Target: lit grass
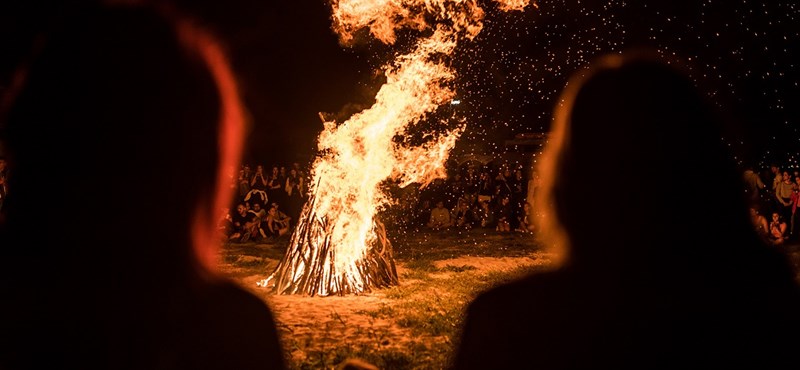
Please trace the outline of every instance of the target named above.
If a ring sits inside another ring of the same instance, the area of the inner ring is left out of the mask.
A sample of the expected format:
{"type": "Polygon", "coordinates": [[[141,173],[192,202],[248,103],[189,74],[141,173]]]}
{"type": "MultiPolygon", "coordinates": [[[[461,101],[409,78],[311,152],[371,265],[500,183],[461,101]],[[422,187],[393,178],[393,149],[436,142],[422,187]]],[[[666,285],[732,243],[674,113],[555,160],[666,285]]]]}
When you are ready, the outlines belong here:
{"type": "MultiPolygon", "coordinates": [[[[358,310],[350,314],[360,316],[361,320],[355,320],[355,316],[343,317],[334,311],[327,317],[309,318],[310,322],[315,320],[330,322],[309,336],[292,335],[293,329],[283,326],[282,343],[289,359],[289,366],[294,369],[307,369],[334,368],[348,358],[362,359],[382,369],[438,369],[447,368],[458,342],[466,308],[470,301],[483,291],[533,272],[539,267],[521,265],[506,271],[483,270],[467,264],[445,265],[436,262],[463,257],[510,257],[535,259],[541,248],[529,235],[511,233],[500,234],[490,230],[471,230],[473,231],[418,232],[395,235],[392,241],[396,260],[401,272],[401,285],[373,292],[382,302],[373,309],[358,310]],[[355,331],[350,340],[342,339],[341,326],[355,331]],[[398,332],[406,334],[398,344],[398,332]],[[353,321],[360,321],[361,325],[353,325],[353,321]]],[[[283,257],[288,241],[280,241],[273,245],[233,244],[226,246],[222,258],[224,269],[234,280],[270,273],[265,267],[273,266],[283,257]]]]}

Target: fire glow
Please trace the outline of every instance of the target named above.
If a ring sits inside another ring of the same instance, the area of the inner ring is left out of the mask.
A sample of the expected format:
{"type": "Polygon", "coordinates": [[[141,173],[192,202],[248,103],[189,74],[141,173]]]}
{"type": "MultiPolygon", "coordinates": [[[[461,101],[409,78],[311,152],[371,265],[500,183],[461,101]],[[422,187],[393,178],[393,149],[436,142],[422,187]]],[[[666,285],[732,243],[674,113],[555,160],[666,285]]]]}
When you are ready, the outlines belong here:
{"type": "MultiPolygon", "coordinates": [[[[441,106],[453,100],[455,93],[451,87],[455,74],[443,61],[450,56],[461,39],[473,39],[482,30],[484,13],[475,0],[334,0],[332,4],[334,28],[344,44],[352,42],[356,31],[367,28],[372,36],[386,44],[394,44],[397,30],[406,27],[421,31],[431,31],[429,36],[418,39],[410,53],[398,56],[393,63],[383,68],[387,80],[377,94],[373,106],[353,116],[343,123],[326,122],[318,140],[319,155],[312,166],[309,199],[302,212],[285,255],[272,275],[257,285],[271,286],[276,293],[287,294],[327,295],[355,293],[398,284],[391,247],[382,224],[375,217],[379,210],[392,204],[392,199],[381,190],[381,184],[389,179],[403,187],[416,182],[424,186],[435,179],[446,176],[444,164],[465,126],[442,133],[420,146],[412,146],[401,140],[410,128],[441,106]]],[[[495,0],[502,10],[522,10],[527,4],[527,0],[495,0]]]]}

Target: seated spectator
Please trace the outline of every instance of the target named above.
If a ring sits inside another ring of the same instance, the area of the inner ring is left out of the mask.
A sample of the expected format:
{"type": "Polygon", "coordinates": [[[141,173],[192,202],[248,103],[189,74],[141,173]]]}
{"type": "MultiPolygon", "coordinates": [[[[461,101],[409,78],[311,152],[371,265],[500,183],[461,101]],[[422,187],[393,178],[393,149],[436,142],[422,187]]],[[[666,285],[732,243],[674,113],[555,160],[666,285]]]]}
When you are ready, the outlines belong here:
{"type": "Polygon", "coordinates": [[[488,200],[480,200],[473,213],[475,216],[476,222],[480,227],[485,228],[494,228],[496,225],[494,212],[492,212],[490,205],[488,200]]]}
{"type": "Polygon", "coordinates": [[[522,215],[521,213],[518,217],[519,221],[519,226],[516,230],[520,232],[532,232],[536,229],[533,220],[533,214],[532,209],[529,202],[525,202],[523,205],[522,215]]]}
{"type": "Polygon", "coordinates": [[[431,210],[431,215],[427,227],[436,230],[444,229],[449,228],[452,224],[450,216],[450,212],[444,206],[444,201],[438,201],[435,208],[431,210]]]}
{"type": "Polygon", "coordinates": [[[258,229],[257,216],[253,213],[249,212],[245,205],[241,203],[237,205],[237,212],[232,217],[232,229],[233,233],[229,236],[229,240],[235,240],[242,243],[246,242],[258,234],[258,229]]]}
{"type": "Polygon", "coordinates": [[[427,226],[427,224],[430,220],[432,210],[431,205],[429,200],[425,199],[418,203],[417,208],[414,213],[414,228],[417,229],[424,226],[427,226]]]}
{"type": "Polygon", "coordinates": [[[271,237],[276,238],[285,235],[289,231],[291,218],[279,210],[279,205],[273,202],[264,221],[266,228],[263,230],[271,237]]]}
{"type": "Polygon", "coordinates": [[[267,238],[265,231],[262,226],[263,225],[267,215],[267,211],[263,208],[259,202],[255,202],[252,207],[248,212],[256,216],[256,218],[254,221],[256,225],[257,232],[254,236],[259,240],[267,238]]]}
{"type": "Polygon", "coordinates": [[[510,198],[508,196],[504,196],[501,200],[495,211],[495,216],[497,220],[496,231],[502,232],[506,232],[511,231],[511,227],[512,211],[510,202],[510,198]]]}
{"type": "Polygon", "coordinates": [[[786,223],[778,212],[772,212],[772,219],[769,225],[769,231],[768,238],[769,242],[773,245],[781,245],[785,243],[788,238],[788,228],[786,223]]]}
{"type": "Polygon", "coordinates": [[[248,192],[244,198],[244,201],[251,209],[254,204],[259,203],[262,207],[266,205],[269,199],[266,191],[253,188],[248,192]]]}
{"type": "Polygon", "coordinates": [[[473,226],[474,222],[472,211],[469,206],[466,199],[462,198],[457,201],[457,206],[453,209],[451,217],[454,226],[461,228],[469,229],[473,226]]]}

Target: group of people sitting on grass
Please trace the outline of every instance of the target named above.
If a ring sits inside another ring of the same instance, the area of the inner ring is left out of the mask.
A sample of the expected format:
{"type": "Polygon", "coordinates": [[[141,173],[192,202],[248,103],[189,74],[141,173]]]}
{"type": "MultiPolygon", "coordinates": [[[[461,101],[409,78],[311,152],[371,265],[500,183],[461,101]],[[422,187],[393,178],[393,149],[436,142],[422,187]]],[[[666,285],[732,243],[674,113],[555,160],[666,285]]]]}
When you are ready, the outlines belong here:
{"type": "Polygon", "coordinates": [[[411,214],[406,219],[406,226],[413,229],[424,228],[435,230],[484,228],[504,232],[512,231],[532,232],[534,228],[532,207],[528,199],[528,190],[534,191],[539,181],[535,171],[530,177],[524,175],[521,168],[512,173],[509,165],[505,165],[493,171],[490,167],[484,167],[479,171],[474,167],[454,171],[455,175],[435,182],[419,194],[419,200],[413,209],[403,210],[411,214]]]}
{"type": "Polygon", "coordinates": [[[744,173],[744,181],[751,206],[750,207],[751,222],[760,236],[771,245],[782,245],[788,242],[800,241],[800,202],[800,169],[781,171],[778,166],[772,165],[769,170],[772,178],[771,187],[767,188],[762,178],[769,175],[760,174],[747,167],[744,173]]]}
{"type": "Polygon", "coordinates": [[[272,241],[288,233],[291,225],[291,218],[279,209],[278,203],[271,203],[268,207],[268,211],[261,207],[261,203],[255,202],[250,209],[245,203],[239,203],[236,208],[236,212],[232,214],[228,214],[220,227],[229,240],[238,242],[257,241],[272,241]]]}
{"type": "Polygon", "coordinates": [[[305,173],[296,161],[287,173],[286,166],[274,165],[268,175],[264,170],[264,166],[258,164],[253,172],[250,165],[246,164],[241,166],[237,178],[231,179],[230,184],[234,194],[234,205],[229,209],[223,209],[223,216],[218,225],[220,231],[226,236],[229,241],[237,242],[258,241],[271,241],[290,232],[293,220],[297,220],[303,205],[307,197],[307,193],[305,173]]]}
{"type": "Polygon", "coordinates": [[[534,231],[533,214],[529,203],[523,200],[521,212],[516,211],[512,205],[510,197],[498,198],[498,202],[493,203],[483,200],[471,205],[466,198],[460,198],[452,209],[447,209],[443,201],[437,201],[435,207],[431,208],[429,200],[420,201],[420,207],[417,211],[418,222],[416,226],[422,226],[431,230],[441,230],[458,229],[467,230],[475,228],[492,229],[501,232],[517,231],[530,233],[534,231]]]}

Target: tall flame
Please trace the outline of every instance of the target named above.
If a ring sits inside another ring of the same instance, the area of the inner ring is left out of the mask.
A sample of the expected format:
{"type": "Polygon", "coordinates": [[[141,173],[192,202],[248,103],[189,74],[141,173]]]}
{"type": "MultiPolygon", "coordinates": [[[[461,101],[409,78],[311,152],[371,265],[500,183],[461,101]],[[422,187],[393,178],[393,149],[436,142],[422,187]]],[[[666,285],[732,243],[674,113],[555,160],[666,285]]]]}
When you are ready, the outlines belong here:
{"type": "MultiPolygon", "coordinates": [[[[364,260],[381,240],[383,229],[376,226],[375,216],[378,210],[390,204],[391,200],[381,189],[381,183],[388,179],[396,180],[403,186],[413,183],[425,184],[445,175],[444,164],[465,126],[448,131],[420,147],[408,147],[395,139],[453,97],[455,92],[449,87],[455,74],[442,60],[451,55],[461,38],[473,39],[482,30],[484,13],[475,0],[332,0],[334,27],[343,43],[351,43],[357,31],[367,28],[373,37],[387,44],[395,43],[397,30],[407,26],[420,31],[431,30],[430,35],[417,41],[411,52],[400,56],[384,70],[387,81],[378,92],[373,106],[353,116],[344,123],[326,122],[317,144],[321,154],[313,165],[310,191],[315,199],[304,208],[300,221],[316,216],[319,225],[327,230],[324,238],[311,243],[329,243],[334,252],[327,251],[328,257],[317,258],[304,251],[290,250],[303,248],[308,237],[299,235],[321,235],[308,230],[308,225],[296,228],[286,256],[272,276],[258,285],[265,285],[290,263],[291,271],[278,278],[277,292],[296,292],[298,280],[306,281],[311,270],[335,276],[318,278],[338,280],[338,284],[313,284],[313,289],[306,289],[304,293],[323,295],[343,294],[344,286],[356,294],[369,288],[370,278],[364,274],[364,260]],[[310,265],[325,260],[329,266],[321,269],[310,265]],[[287,261],[293,252],[302,257],[294,261],[287,261]]],[[[528,0],[496,0],[501,10],[523,9],[528,0]]]]}

